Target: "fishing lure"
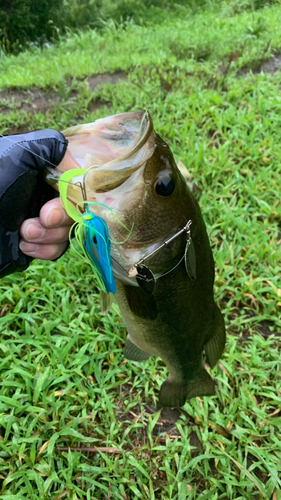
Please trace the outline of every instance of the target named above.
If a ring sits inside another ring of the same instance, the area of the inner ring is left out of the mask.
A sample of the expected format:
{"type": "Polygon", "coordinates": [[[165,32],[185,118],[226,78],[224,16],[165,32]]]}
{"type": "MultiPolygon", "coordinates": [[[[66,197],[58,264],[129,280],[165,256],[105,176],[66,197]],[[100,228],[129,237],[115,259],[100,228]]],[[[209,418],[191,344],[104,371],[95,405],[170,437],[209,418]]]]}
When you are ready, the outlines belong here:
{"type": "MultiPolygon", "coordinates": [[[[116,286],[111,266],[111,259],[110,255],[111,243],[109,236],[108,228],[106,222],[100,217],[94,214],[89,208],[99,203],[89,203],[84,199],[83,205],[86,205],[86,210],[82,214],[79,208],[79,203],[76,207],[67,199],[68,186],[75,183],[71,182],[76,175],[80,176],[86,173],[87,169],[73,169],[63,173],[59,180],[59,189],[62,202],[68,215],[75,221],[74,226],[74,232],[79,249],[75,251],[80,255],[82,254],[90,264],[92,268],[100,289],[107,294],[111,293],[116,294],[116,286]]],[[[80,183],[75,184],[81,188],[84,198],[86,198],[86,194],[80,183]]]]}
{"type": "Polygon", "coordinates": [[[157,277],[159,278],[165,276],[175,269],[184,259],[186,271],[191,281],[196,280],[196,254],[191,236],[190,227],[192,223],[190,219],[183,228],[161,244],[155,249],[133,265],[128,274],[129,278],[135,278],[138,284],[146,293],[151,294],[154,292],[155,286],[155,278],[152,272],[143,263],[157,253],[181,234],[186,233],[186,245],[184,255],[177,264],[173,268],[157,277]]]}
{"type": "Polygon", "coordinates": [[[110,253],[111,243],[106,222],[101,218],[90,212],[88,204],[85,212],[82,215],[83,223],[80,224],[76,232],[76,238],[81,247],[83,248],[94,270],[102,290],[106,293],[116,293],[116,286],[112,271],[110,259],[110,253]]]}

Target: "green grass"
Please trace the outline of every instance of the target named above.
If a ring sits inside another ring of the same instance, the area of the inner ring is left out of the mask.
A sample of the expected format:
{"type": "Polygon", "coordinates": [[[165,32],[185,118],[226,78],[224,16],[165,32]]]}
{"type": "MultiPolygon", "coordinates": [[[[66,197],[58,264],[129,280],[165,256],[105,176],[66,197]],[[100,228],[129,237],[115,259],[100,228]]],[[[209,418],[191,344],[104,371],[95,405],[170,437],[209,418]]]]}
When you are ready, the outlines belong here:
{"type": "Polygon", "coordinates": [[[128,23],[124,29],[118,29],[113,22],[108,24],[102,33],[93,30],[74,34],[61,40],[60,46],[54,45],[43,51],[35,48],[32,52],[24,52],[18,56],[1,57],[0,62],[0,88],[59,85],[66,77],[87,77],[90,73],[113,72],[118,69],[133,70],[138,66],[145,66],[173,70],[188,72],[199,72],[203,69],[196,62],[204,62],[203,73],[211,73],[222,63],[233,59],[233,67],[240,67],[248,63],[257,63],[270,57],[271,52],[281,47],[279,32],[281,17],[281,7],[277,6],[253,13],[248,12],[232,17],[226,17],[224,12],[204,12],[193,15],[187,9],[183,20],[166,13],[166,20],[162,24],[149,27],[144,27],[128,23]]]}
{"type": "Polygon", "coordinates": [[[211,240],[216,263],[216,296],[226,318],[228,334],[225,354],[213,373],[217,383],[217,395],[211,398],[196,398],[186,403],[182,412],[156,411],[158,392],[168,373],[160,359],[152,359],[143,364],[128,362],[122,354],[126,332],[116,304],[107,316],[101,316],[98,294],[88,267],[71,251],[56,263],[35,262],[24,274],[2,279],[0,293],[0,358],[1,374],[0,403],[0,499],[100,499],[247,500],[258,499],[281,500],[281,455],[280,432],[281,417],[280,336],[281,330],[280,243],[281,221],[280,185],[281,166],[281,120],[280,73],[238,76],[239,68],[246,66],[255,67],[281,47],[280,27],[281,7],[229,17],[223,12],[206,11],[182,20],[171,19],[168,12],[165,25],[146,27],[130,25],[124,30],[110,27],[102,34],[91,32],[73,36],[43,52],[39,50],[1,59],[0,88],[39,86],[57,91],[61,102],[46,113],[31,114],[11,106],[11,112],[0,118],[0,130],[2,134],[12,126],[65,128],[78,122],[87,122],[112,113],[148,108],[151,112],[157,132],[170,143],[175,154],[191,171],[201,191],[200,203],[211,240]],[[128,72],[128,79],[113,85],[102,85],[92,93],[84,82],[89,75],[118,69],[128,72]],[[119,453],[67,450],[61,448],[88,447],[118,447],[119,453]],[[92,98],[104,103],[104,108],[90,113],[87,108],[92,98]]]}

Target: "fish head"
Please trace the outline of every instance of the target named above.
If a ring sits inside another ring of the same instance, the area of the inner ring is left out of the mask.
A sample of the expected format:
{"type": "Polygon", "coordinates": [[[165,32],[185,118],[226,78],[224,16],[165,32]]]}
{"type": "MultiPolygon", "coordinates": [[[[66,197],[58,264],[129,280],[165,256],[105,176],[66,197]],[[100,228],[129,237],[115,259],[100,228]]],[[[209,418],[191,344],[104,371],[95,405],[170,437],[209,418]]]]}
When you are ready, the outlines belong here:
{"type": "MultiPolygon", "coordinates": [[[[177,232],[191,219],[196,215],[193,198],[180,171],[177,166],[170,148],[154,131],[152,120],[148,112],[141,111],[116,115],[102,119],[90,124],[80,125],[63,131],[69,142],[69,150],[76,163],[76,168],[87,168],[86,173],[74,177],[68,191],[69,199],[76,203],[83,201],[80,187],[84,185],[84,196],[89,203],[91,211],[105,220],[109,229],[109,234],[112,241],[112,256],[127,270],[177,232]]],[[[153,272],[158,273],[163,272],[167,259],[172,267],[179,255],[183,254],[185,235],[165,247],[155,258],[149,260],[148,264],[153,266],[153,272]]],[[[62,164],[56,170],[61,173],[68,168],[73,168],[73,164],[62,164]]]]}

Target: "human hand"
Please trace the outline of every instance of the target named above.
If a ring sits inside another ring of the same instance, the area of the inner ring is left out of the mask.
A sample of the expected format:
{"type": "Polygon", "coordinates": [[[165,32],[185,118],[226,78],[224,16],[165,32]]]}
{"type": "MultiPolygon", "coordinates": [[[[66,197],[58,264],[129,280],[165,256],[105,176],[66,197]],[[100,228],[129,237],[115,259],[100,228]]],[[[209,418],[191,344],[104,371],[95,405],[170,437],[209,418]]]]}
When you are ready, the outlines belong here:
{"type": "MultiPolygon", "coordinates": [[[[33,257],[38,257],[37,253],[27,253],[29,247],[25,247],[25,255],[20,249],[20,228],[24,220],[32,218],[39,218],[39,226],[45,227],[45,236],[42,237],[40,254],[45,258],[57,257],[66,247],[66,226],[69,230],[70,222],[68,218],[64,219],[63,211],[59,217],[57,212],[58,220],[54,214],[54,221],[47,219],[55,205],[48,205],[48,201],[58,195],[53,188],[47,185],[40,173],[46,166],[50,165],[54,167],[62,161],[65,155],[68,143],[64,136],[55,130],[44,130],[25,134],[4,137],[0,138],[0,278],[8,274],[26,269],[33,257]],[[48,249],[42,249],[46,245],[50,245],[48,249]],[[49,233],[52,229],[56,233],[49,233]],[[50,238],[54,238],[52,244],[50,238]],[[55,230],[54,224],[58,226],[55,230]],[[42,207],[42,215],[40,211],[42,207]]],[[[29,238],[27,224],[23,228],[24,238],[29,238]]],[[[31,225],[31,236],[34,230],[31,225]]]]}
{"type": "Polygon", "coordinates": [[[20,231],[22,238],[19,245],[21,251],[25,254],[31,257],[44,260],[54,260],[60,257],[65,251],[68,245],[69,238],[69,234],[73,221],[67,214],[63,207],[59,198],[56,198],[46,203],[41,209],[38,217],[25,220],[21,226],[20,231]]]}

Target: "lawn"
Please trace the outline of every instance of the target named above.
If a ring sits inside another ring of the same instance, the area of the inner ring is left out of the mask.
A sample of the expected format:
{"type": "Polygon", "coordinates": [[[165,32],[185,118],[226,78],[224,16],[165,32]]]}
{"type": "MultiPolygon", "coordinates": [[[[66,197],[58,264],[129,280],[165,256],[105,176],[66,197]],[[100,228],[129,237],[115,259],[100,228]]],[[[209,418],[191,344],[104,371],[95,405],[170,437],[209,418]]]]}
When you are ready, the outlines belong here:
{"type": "Polygon", "coordinates": [[[212,373],[217,383],[217,396],[191,399],[182,409],[161,409],[157,403],[160,386],[167,376],[167,370],[160,359],[153,358],[142,364],[127,361],[123,355],[126,331],[116,303],[108,315],[101,315],[98,291],[89,267],[71,250],[56,263],[35,261],[25,273],[2,279],[0,291],[0,499],[11,500],[77,499],[132,500],[250,500],[254,499],[281,500],[281,313],[281,196],[281,110],[280,71],[273,72],[281,63],[281,6],[236,14],[223,5],[193,12],[184,7],[161,12],[160,21],[141,26],[128,21],[121,28],[110,22],[100,31],[70,33],[56,45],[0,59],[0,134],[48,127],[59,129],[119,112],[149,109],[157,132],[169,143],[176,157],[188,168],[199,188],[197,194],[210,237],[216,264],[216,298],[225,317],[228,332],[225,353],[212,373]]]}

